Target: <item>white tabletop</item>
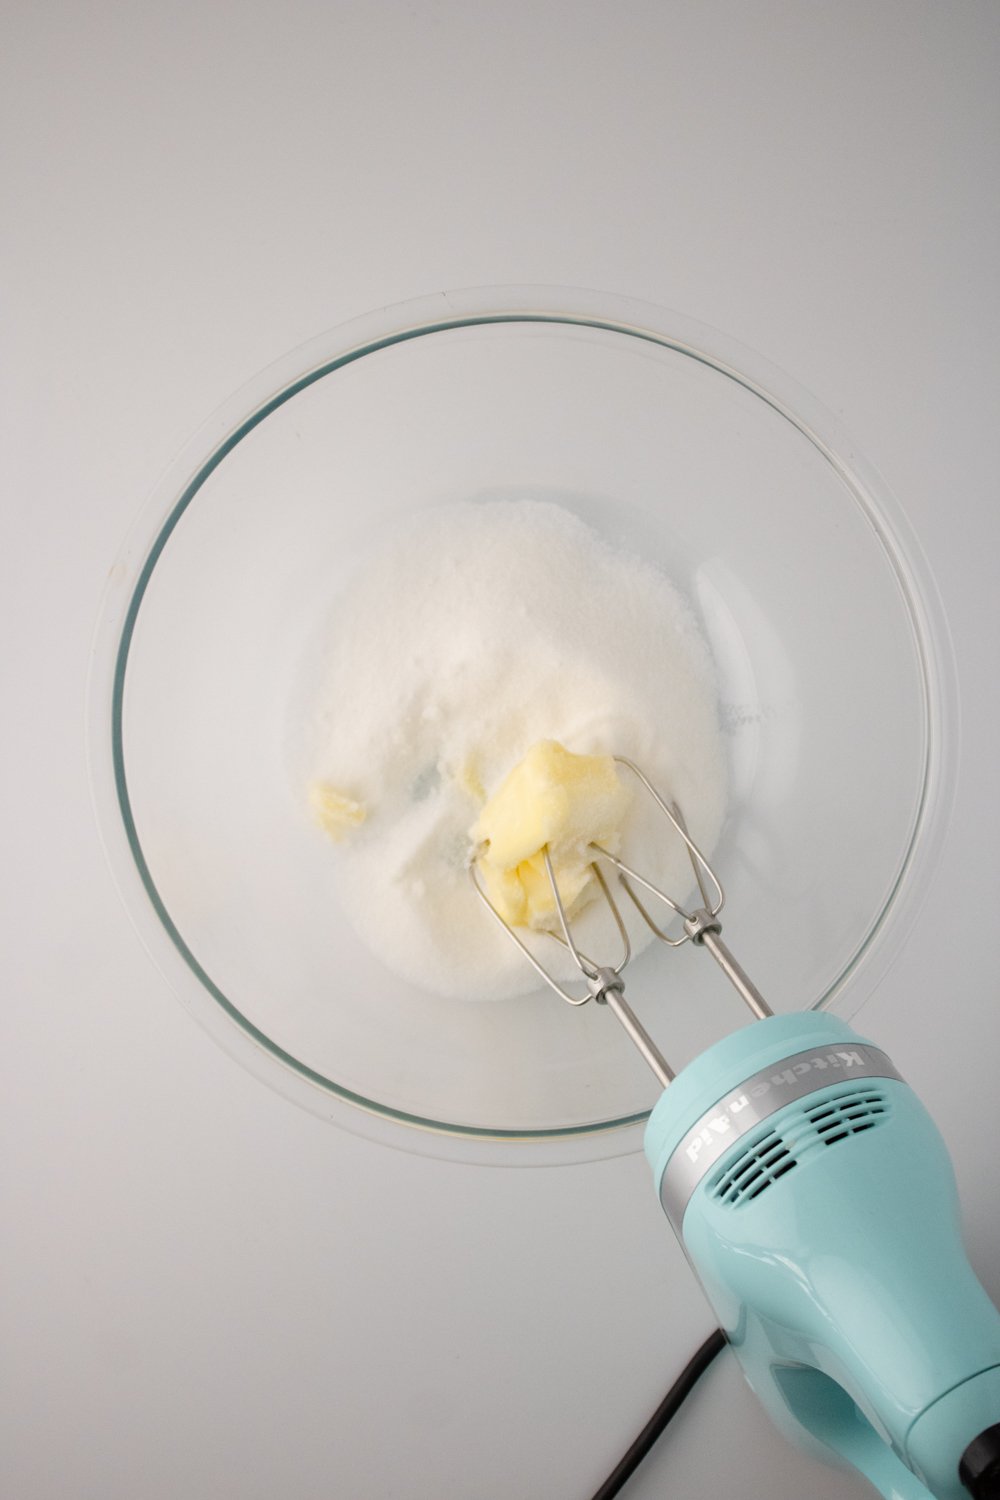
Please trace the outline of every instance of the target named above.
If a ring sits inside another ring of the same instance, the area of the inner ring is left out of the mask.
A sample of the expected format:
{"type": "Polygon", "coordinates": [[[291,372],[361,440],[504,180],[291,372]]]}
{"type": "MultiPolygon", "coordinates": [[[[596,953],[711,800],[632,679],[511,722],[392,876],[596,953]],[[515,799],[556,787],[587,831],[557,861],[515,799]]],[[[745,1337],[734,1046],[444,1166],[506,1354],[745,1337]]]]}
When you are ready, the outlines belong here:
{"type": "MultiPolygon", "coordinates": [[[[3,1427],[0,1491],[14,1500],[275,1500],[587,1497],[713,1321],[658,1210],[640,1157],[534,1172],[452,1165],[384,1149],[325,1124],[262,1087],[200,1033],[138,945],[103,861],[89,799],[82,720],[90,641],[104,579],[128,524],[177,448],[235,388],[293,345],[366,309],[447,287],[516,282],[592,286],[670,306],[755,348],[832,409],[902,502],[938,580],[960,668],[962,728],[956,805],[920,925],[862,1019],[932,1109],[956,1158],[973,1265],[1000,1299],[1000,1154],[982,1130],[1000,1039],[992,933],[997,903],[996,589],[1000,215],[996,182],[1000,13],[989,3],[621,3],[354,0],[8,7],[4,53],[5,481],[4,988],[3,1427]]],[[[627,1492],[630,1497],[727,1493],[845,1500],[868,1492],[854,1475],[821,1472],[778,1437],[724,1355],[627,1492]]]]}

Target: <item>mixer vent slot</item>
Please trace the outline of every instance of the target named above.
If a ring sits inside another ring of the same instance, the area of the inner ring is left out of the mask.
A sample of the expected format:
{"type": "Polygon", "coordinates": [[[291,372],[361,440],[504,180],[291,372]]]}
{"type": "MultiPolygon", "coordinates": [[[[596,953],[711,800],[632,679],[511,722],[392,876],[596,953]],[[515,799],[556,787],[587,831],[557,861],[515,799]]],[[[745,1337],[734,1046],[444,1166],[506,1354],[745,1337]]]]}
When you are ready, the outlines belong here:
{"type": "Polygon", "coordinates": [[[780,1132],[772,1128],[752,1138],[735,1162],[709,1182],[709,1191],[713,1199],[728,1206],[736,1206],[754,1199],[808,1157],[864,1131],[877,1127],[889,1117],[890,1109],[889,1096],[875,1083],[869,1087],[848,1088],[783,1117],[780,1132]]]}
{"type": "Polygon", "coordinates": [[[797,1161],[780,1135],[771,1130],[739,1158],[732,1168],[728,1170],[714,1187],[713,1197],[732,1205],[756,1197],[797,1165],[797,1161]]]}
{"type": "Polygon", "coordinates": [[[888,1101],[880,1089],[873,1088],[829,1099],[805,1112],[808,1119],[825,1145],[831,1145],[852,1135],[873,1128],[888,1114],[888,1101]]]}

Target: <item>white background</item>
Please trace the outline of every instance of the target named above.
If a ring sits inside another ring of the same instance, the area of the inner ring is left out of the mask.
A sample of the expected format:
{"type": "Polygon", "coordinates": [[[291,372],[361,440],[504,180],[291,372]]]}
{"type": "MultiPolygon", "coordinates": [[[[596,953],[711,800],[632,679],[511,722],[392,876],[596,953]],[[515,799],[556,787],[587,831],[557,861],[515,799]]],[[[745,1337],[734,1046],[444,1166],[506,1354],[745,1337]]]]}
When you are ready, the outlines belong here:
{"type": "MultiPolygon", "coordinates": [[[[656,1206],[641,1158],[539,1172],[462,1167],[389,1151],[334,1129],[268,1092],[208,1041],[177,1003],[136,942],[104,865],[89,802],[82,721],[90,639],[105,576],[128,524],[177,448],[236,387],[300,340],[376,306],[452,286],[521,282],[593,286],[671,306],[756,348],[831,408],[900,498],[936,572],[960,667],[962,720],[958,800],[919,930],[861,1019],[931,1106],[957,1161],[972,1263],[1000,1299],[1000,1160],[990,1119],[1000,1031],[995,973],[997,805],[998,192],[1000,14],[995,4],[881,3],[457,3],[79,3],[7,0],[3,44],[3,746],[3,1274],[0,1492],[14,1500],[314,1500],[335,1495],[370,1500],[586,1500],[712,1321],[656,1206]]],[[[778,1439],[723,1355],[627,1494],[861,1497],[860,1479],[817,1469],[778,1439]]]]}

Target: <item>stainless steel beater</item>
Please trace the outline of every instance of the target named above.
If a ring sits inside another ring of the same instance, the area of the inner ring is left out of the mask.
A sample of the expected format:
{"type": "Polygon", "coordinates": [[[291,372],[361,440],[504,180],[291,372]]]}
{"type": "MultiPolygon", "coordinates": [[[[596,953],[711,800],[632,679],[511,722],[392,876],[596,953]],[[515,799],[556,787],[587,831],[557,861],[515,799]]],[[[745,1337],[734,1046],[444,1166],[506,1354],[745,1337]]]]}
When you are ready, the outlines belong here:
{"type": "Polygon", "coordinates": [[[598,964],[581,951],[574,938],[547,848],[542,851],[561,931],[548,933],[568,950],[589,988],[583,995],[574,995],[555,979],[491,902],[476,875],[478,851],[474,851],[469,867],[470,878],[480,899],[541,977],[566,1002],[577,1007],[592,1000],[609,1006],[660,1082],[666,1086],[676,1076],[624,998],[623,972],[631,957],[631,945],[621,911],[598,861],[605,860],[618,871],[619,883],[656,939],[676,948],[689,941],[711,954],[758,1020],[774,1013],[721,938],[720,914],[726,901],[723,886],[708,860],[690,836],[678,803],[668,804],[640,768],[628,759],[617,755],[613,759],[639,781],[686,845],[703,904],[691,912],[621,859],[596,843],[589,845],[596,857],[590,866],[614,920],[624,952],[614,967],[598,964]],[[673,938],[654,921],[634,888],[635,884],[664,903],[681,920],[682,932],[673,938]]]}

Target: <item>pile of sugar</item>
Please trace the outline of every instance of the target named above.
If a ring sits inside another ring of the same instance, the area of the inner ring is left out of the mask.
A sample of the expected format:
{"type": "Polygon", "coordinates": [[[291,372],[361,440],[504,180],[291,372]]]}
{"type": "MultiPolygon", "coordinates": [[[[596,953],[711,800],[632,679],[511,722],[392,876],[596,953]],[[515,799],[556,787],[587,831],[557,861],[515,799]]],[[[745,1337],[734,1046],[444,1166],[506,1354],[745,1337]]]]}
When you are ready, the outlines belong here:
{"type": "MultiPolygon", "coordinates": [[[[687,603],[656,567],[614,549],[569,511],[545,502],[488,500],[426,510],[360,571],[336,606],[308,735],[308,781],[319,780],[366,807],[366,820],[329,853],[338,864],[339,899],[357,932],[385,965],[422,988],[472,1000],[497,999],[537,989],[539,980],[479,902],[468,878],[469,832],[483,802],[535,742],[552,738],[577,753],[617,753],[638,762],[662,792],[679,801],[693,835],[709,851],[719,834],[725,806],[726,778],[710,653],[687,603]]],[[[637,790],[623,831],[622,856],[683,899],[693,884],[685,851],[645,793],[637,790]]],[[[581,942],[597,954],[615,950],[606,912],[592,908],[581,917],[581,942]]],[[[568,974],[559,946],[544,936],[532,940],[549,967],[568,974]]],[[[649,934],[637,920],[633,935],[640,947],[649,934]]]]}

